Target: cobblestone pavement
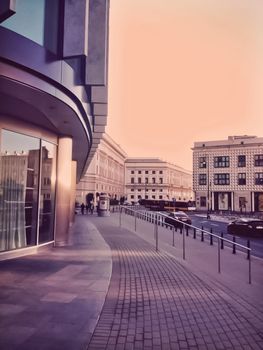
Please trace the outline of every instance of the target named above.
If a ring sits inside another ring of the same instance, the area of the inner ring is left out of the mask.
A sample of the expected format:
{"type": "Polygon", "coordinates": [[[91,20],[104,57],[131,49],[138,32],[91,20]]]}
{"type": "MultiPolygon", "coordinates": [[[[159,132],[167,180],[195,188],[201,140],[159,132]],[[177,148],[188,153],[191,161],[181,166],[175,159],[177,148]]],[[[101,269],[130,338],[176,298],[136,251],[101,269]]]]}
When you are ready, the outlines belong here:
{"type": "Polygon", "coordinates": [[[218,349],[232,349],[255,350],[263,349],[263,316],[257,310],[256,305],[252,305],[247,301],[238,299],[221,292],[219,288],[210,286],[184,267],[173,258],[165,253],[156,252],[152,246],[134,234],[127,230],[112,226],[103,224],[103,219],[94,223],[112,250],[113,264],[112,276],[107,297],[98,322],[87,350],[98,349],[120,349],[154,349],[158,350],[195,349],[205,349],[209,350],[218,349]]]}

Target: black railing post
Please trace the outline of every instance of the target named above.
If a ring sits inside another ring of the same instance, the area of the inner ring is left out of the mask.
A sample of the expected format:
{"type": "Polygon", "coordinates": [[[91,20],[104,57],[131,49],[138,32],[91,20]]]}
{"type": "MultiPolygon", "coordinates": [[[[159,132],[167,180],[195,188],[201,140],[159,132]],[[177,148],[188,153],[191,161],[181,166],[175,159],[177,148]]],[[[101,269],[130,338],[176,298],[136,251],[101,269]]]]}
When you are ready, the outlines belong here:
{"type": "Polygon", "coordinates": [[[213,236],[212,235],[213,231],[211,227],[210,229],[210,234],[211,232],[210,237],[210,245],[213,245],[213,236]]]}
{"type": "Polygon", "coordinates": [[[236,248],[235,241],[236,243],[236,238],[237,237],[233,236],[233,248],[232,253],[235,254],[236,254],[236,248]]]}
{"type": "Polygon", "coordinates": [[[196,228],[194,228],[193,237],[195,240],[196,238],[196,228]]]}
{"type": "MultiPolygon", "coordinates": [[[[250,250],[248,249],[247,252],[247,258],[249,261],[250,257],[250,250]]],[[[250,240],[247,240],[247,248],[249,248],[250,248],[250,240]]]]}
{"type": "Polygon", "coordinates": [[[224,245],[223,236],[223,232],[221,232],[221,249],[224,249],[224,245]]]}
{"type": "Polygon", "coordinates": [[[190,235],[189,234],[189,228],[190,227],[186,226],[186,236],[190,235]]]}
{"type": "Polygon", "coordinates": [[[201,232],[201,241],[204,241],[204,236],[203,227],[202,225],[201,232]]]}

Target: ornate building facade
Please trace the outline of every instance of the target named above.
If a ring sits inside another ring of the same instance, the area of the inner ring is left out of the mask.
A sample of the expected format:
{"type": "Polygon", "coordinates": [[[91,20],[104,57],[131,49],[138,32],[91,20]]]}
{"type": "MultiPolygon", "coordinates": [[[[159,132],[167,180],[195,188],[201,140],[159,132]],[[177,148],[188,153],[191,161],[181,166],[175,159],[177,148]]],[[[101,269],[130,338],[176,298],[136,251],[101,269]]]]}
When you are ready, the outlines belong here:
{"type": "Polygon", "coordinates": [[[125,193],[124,168],[124,163],[127,156],[125,152],[108,134],[104,134],[96,152],[89,166],[87,171],[78,184],[76,190],[76,203],[87,203],[87,196],[92,196],[96,202],[98,193],[105,193],[109,195],[111,199],[115,199],[119,200],[125,193]]]}
{"type": "Polygon", "coordinates": [[[193,149],[193,187],[196,199],[196,206],[198,210],[225,211],[223,210],[248,212],[263,211],[263,137],[248,136],[229,136],[227,140],[195,142],[193,149]]]}
{"type": "Polygon", "coordinates": [[[140,199],[176,200],[188,201],[193,200],[192,185],[192,173],[176,165],[169,163],[158,158],[134,158],[128,157],[125,162],[125,184],[127,201],[131,203],[136,202],[140,199]]]}

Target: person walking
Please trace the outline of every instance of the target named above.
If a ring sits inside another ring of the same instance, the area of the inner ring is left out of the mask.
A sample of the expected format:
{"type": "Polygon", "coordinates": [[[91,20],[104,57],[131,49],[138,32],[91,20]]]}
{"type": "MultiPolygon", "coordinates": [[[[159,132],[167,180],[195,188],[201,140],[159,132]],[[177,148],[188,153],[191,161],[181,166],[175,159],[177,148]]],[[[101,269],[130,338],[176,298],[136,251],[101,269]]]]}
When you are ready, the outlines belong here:
{"type": "Polygon", "coordinates": [[[83,216],[84,212],[85,206],[83,202],[81,205],[81,213],[83,216]]]}

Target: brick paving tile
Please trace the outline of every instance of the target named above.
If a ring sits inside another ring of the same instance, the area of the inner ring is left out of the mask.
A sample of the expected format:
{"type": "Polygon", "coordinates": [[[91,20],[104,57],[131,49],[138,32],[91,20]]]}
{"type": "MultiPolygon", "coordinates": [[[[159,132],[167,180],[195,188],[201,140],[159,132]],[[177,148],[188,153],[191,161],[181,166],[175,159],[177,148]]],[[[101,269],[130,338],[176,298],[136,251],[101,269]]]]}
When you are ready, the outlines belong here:
{"type": "Polygon", "coordinates": [[[107,225],[107,229],[100,220],[96,224],[112,251],[113,266],[112,275],[108,292],[103,309],[93,335],[88,346],[88,350],[98,349],[101,345],[100,350],[131,350],[151,349],[170,350],[195,349],[199,350],[226,349],[246,350],[255,349],[262,349],[263,337],[261,330],[263,326],[263,316],[252,306],[244,300],[239,301],[233,296],[222,293],[215,287],[214,289],[170,256],[164,253],[156,252],[152,246],[131,232],[127,230],[107,225]]]}

